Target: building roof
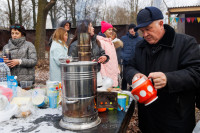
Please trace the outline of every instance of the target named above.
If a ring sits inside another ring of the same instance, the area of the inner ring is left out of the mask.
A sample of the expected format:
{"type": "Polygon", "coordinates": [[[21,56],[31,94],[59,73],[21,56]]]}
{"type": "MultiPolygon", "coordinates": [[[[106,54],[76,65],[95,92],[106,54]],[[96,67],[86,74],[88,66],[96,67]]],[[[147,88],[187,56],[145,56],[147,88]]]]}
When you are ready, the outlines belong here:
{"type": "Polygon", "coordinates": [[[200,13],[200,5],[195,5],[191,6],[184,6],[174,7],[170,7],[168,8],[168,12],[170,12],[170,14],[174,14],[187,13],[200,13]]]}

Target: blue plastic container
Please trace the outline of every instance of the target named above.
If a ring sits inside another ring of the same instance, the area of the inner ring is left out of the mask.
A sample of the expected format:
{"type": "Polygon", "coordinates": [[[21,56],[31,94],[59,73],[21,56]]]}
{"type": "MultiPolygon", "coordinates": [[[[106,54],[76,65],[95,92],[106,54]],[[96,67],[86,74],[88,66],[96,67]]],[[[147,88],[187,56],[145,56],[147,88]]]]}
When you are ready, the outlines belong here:
{"type": "Polygon", "coordinates": [[[56,90],[49,90],[48,93],[49,103],[49,107],[52,108],[57,108],[58,104],[57,105],[58,95],[58,91],[56,90]]]}

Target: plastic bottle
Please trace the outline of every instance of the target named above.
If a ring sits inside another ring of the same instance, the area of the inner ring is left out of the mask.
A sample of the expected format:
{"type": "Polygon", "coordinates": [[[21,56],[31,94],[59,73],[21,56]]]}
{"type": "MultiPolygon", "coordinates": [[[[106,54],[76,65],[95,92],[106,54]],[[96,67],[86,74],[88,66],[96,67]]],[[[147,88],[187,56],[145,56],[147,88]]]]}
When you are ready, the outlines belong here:
{"type": "Polygon", "coordinates": [[[18,84],[17,80],[17,76],[8,76],[8,81],[7,85],[8,83],[8,88],[11,88],[13,92],[13,97],[16,97],[17,95],[17,88],[18,84]]]}
{"type": "Polygon", "coordinates": [[[3,82],[5,82],[6,84],[7,80],[7,76],[8,76],[12,75],[10,73],[10,69],[9,68],[4,62],[3,58],[0,58],[0,83],[3,82]]]}

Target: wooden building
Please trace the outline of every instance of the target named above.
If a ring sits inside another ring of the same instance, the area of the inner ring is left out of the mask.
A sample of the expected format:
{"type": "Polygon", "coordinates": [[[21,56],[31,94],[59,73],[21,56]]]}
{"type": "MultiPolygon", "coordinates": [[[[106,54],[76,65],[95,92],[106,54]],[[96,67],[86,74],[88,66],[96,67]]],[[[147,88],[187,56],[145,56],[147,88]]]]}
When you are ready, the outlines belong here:
{"type": "MultiPolygon", "coordinates": [[[[196,6],[192,6],[176,7],[172,7],[168,8],[168,17],[169,19],[172,14],[176,14],[178,15],[177,17],[181,18],[196,17],[194,18],[200,17],[200,5],[196,6]]],[[[180,33],[184,33],[192,36],[196,38],[197,41],[200,45],[200,23],[197,22],[197,20],[192,23],[193,22],[188,23],[186,20],[183,22],[179,21],[177,25],[177,32],[180,33]]],[[[169,23],[171,22],[169,21],[168,21],[169,23]]]]}

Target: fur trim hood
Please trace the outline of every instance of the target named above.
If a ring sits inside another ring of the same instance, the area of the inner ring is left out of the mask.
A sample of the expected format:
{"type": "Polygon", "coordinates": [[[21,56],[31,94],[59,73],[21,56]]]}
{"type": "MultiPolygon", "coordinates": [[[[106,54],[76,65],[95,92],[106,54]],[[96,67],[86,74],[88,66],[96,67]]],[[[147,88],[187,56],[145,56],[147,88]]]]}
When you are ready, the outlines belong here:
{"type": "Polygon", "coordinates": [[[123,43],[120,39],[116,38],[113,40],[112,41],[113,45],[114,43],[115,49],[119,48],[123,48],[123,43]]]}

